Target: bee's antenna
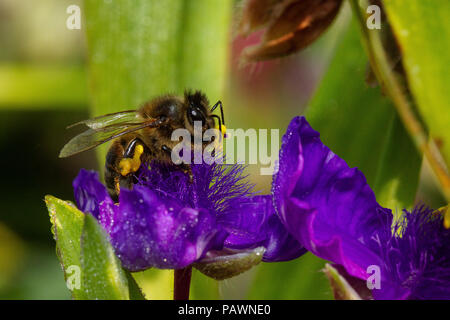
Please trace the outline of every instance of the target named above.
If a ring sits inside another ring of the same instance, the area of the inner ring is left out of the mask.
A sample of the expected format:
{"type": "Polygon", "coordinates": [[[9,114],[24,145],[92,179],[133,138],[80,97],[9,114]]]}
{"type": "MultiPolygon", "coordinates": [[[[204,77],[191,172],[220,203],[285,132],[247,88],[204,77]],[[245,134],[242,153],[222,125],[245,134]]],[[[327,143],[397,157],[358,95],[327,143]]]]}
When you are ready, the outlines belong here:
{"type": "Polygon", "coordinates": [[[223,108],[222,104],[223,103],[219,100],[211,109],[210,111],[212,112],[218,107],[220,107],[222,121],[223,125],[225,125],[224,116],[223,108]]]}

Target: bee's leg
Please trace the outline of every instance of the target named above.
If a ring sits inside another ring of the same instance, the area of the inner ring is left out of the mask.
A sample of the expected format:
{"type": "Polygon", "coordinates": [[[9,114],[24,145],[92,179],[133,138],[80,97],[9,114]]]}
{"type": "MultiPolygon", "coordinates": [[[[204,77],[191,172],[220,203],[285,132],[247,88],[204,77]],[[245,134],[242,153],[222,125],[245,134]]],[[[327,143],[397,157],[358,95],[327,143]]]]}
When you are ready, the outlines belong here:
{"type": "Polygon", "coordinates": [[[144,145],[139,138],[135,138],[129,142],[127,147],[124,152],[123,157],[120,161],[118,165],[119,170],[120,174],[124,177],[129,175],[130,173],[134,173],[138,171],[141,165],[141,156],[144,152],[144,145]]]}
{"type": "MultiPolygon", "coordinates": [[[[190,166],[184,163],[183,163],[179,165],[180,169],[186,174],[188,175],[191,183],[193,182],[193,176],[192,171],[190,166]]],[[[165,145],[162,145],[161,149],[170,157],[171,155],[172,149],[165,145]]]]}
{"type": "Polygon", "coordinates": [[[104,179],[105,179],[106,186],[110,195],[114,202],[118,202],[118,197],[120,190],[120,178],[121,176],[117,169],[117,164],[123,156],[124,150],[123,145],[117,139],[110,147],[106,156],[105,167],[104,179]]]}
{"type": "Polygon", "coordinates": [[[105,171],[105,181],[109,192],[114,201],[118,201],[118,196],[120,192],[120,188],[126,188],[131,189],[134,182],[134,177],[131,175],[140,169],[141,163],[141,156],[144,152],[144,145],[139,138],[125,137],[124,138],[114,141],[106,156],[105,171]]]}
{"type": "Polygon", "coordinates": [[[118,198],[120,191],[120,174],[117,173],[113,168],[109,167],[108,169],[108,166],[105,170],[105,180],[108,192],[111,198],[114,202],[118,202],[118,198]]]}

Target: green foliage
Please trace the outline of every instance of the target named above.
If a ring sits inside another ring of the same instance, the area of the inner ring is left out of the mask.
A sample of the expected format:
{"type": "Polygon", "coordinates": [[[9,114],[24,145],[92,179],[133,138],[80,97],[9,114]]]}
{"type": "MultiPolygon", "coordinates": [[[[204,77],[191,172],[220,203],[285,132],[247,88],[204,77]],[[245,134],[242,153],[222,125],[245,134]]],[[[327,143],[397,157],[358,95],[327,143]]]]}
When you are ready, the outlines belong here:
{"type": "Polygon", "coordinates": [[[261,262],[265,250],[264,247],[257,247],[255,249],[219,257],[212,259],[205,258],[200,262],[195,263],[193,266],[204,274],[214,279],[219,280],[229,279],[249,270],[261,262]]]}
{"type": "Polygon", "coordinates": [[[215,300],[223,298],[219,292],[219,282],[213,279],[206,276],[199,271],[193,267],[192,273],[191,288],[190,299],[205,300],[215,300]]]}
{"type": "Polygon", "coordinates": [[[86,298],[90,300],[129,300],[128,284],[127,277],[121,267],[120,262],[115,255],[114,250],[109,242],[105,232],[92,215],[86,214],[81,241],[81,250],[82,282],[81,287],[85,294],[86,298]]]}
{"type": "Polygon", "coordinates": [[[404,64],[408,78],[408,82],[420,112],[429,129],[431,136],[437,140],[438,144],[442,143],[442,150],[448,166],[450,164],[450,111],[449,107],[450,97],[449,85],[450,81],[450,74],[448,70],[450,62],[450,26],[448,22],[450,14],[450,2],[446,0],[423,1],[419,0],[384,1],[387,15],[402,51],[404,64]]]}
{"type": "Polygon", "coordinates": [[[358,29],[354,21],[349,27],[336,49],[335,55],[306,113],[307,118],[313,127],[320,132],[323,142],[348,163],[350,167],[358,167],[365,175],[369,184],[374,190],[380,204],[395,209],[412,206],[417,188],[421,159],[409,137],[398,120],[395,110],[388,99],[384,96],[379,88],[369,88],[365,81],[368,65],[366,56],[360,42],[358,29]]]}
{"type": "Polygon", "coordinates": [[[264,263],[257,267],[257,271],[249,290],[248,299],[274,299],[278,300],[303,299],[316,299],[321,300],[328,299],[332,299],[332,293],[328,282],[325,276],[321,271],[325,264],[325,261],[309,253],[298,259],[286,262],[270,263],[264,263]]]}
{"type": "Polygon", "coordinates": [[[76,110],[87,103],[87,94],[85,69],[81,66],[41,66],[19,65],[12,65],[2,64],[0,67],[0,109],[10,108],[16,108],[31,110],[54,109],[76,110]]]}
{"type": "Polygon", "coordinates": [[[127,278],[129,291],[129,299],[132,300],[145,300],[145,296],[143,294],[141,289],[134,278],[131,274],[131,273],[125,270],[124,271],[125,273],[127,278]]]}
{"type": "Polygon", "coordinates": [[[332,288],[334,296],[336,300],[361,300],[361,298],[358,294],[353,288],[339,272],[334,267],[327,263],[324,268],[324,272],[329,280],[332,288]]]}
{"type": "Polygon", "coordinates": [[[52,196],[46,196],[45,200],[49,211],[53,227],[52,229],[56,243],[57,252],[68,282],[76,275],[71,271],[73,267],[80,268],[80,287],[73,286],[72,294],[75,299],[100,299],[104,300],[123,299],[144,299],[134,280],[127,272],[123,270],[105,233],[94,217],[89,214],[86,215],[77,209],[72,203],[58,199],[52,196]]]}
{"type": "Polygon", "coordinates": [[[403,208],[409,208],[413,206],[418,186],[421,163],[421,158],[410,138],[406,132],[398,116],[394,113],[390,119],[387,119],[389,126],[380,160],[374,187],[378,202],[383,206],[393,209],[395,213],[400,213],[403,208]]]}
{"type": "MultiPolygon", "coordinates": [[[[57,253],[63,269],[65,271],[71,266],[81,266],[81,246],[80,242],[84,221],[84,214],[75,207],[72,203],[58,199],[52,196],[46,196],[45,201],[49,212],[52,225],[52,231],[56,244],[57,253]]],[[[85,297],[84,292],[81,290],[74,289],[72,293],[75,299],[84,299],[85,297]]]]}

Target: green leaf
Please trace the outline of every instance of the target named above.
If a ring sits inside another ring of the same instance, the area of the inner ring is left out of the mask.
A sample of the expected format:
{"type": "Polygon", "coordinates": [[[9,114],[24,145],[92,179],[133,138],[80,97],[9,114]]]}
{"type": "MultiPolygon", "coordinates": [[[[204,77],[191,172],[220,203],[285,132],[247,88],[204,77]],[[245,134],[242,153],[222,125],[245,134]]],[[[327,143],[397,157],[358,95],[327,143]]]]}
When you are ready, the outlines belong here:
{"type": "Polygon", "coordinates": [[[380,204],[396,210],[411,206],[414,200],[417,188],[421,159],[411,140],[398,120],[395,110],[388,99],[383,96],[379,88],[370,88],[366,85],[365,78],[367,67],[367,58],[361,45],[357,25],[353,21],[344,35],[341,43],[337,46],[335,55],[306,113],[306,117],[314,129],[320,132],[322,141],[335,153],[346,161],[350,167],[358,167],[365,175],[369,184],[374,190],[380,204]]]}
{"type": "Polygon", "coordinates": [[[323,270],[330,282],[331,288],[332,286],[334,296],[336,300],[361,300],[361,297],[359,295],[347,281],[344,277],[339,274],[338,270],[337,270],[329,264],[327,263],[325,266],[324,270],[323,270]]]}
{"type": "Polygon", "coordinates": [[[64,201],[49,195],[44,198],[49,211],[52,224],[52,231],[56,244],[57,253],[68,282],[75,276],[80,276],[80,287],[72,286],[72,294],[74,299],[133,299],[140,300],[144,298],[138,286],[130,274],[123,270],[103,230],[91,215],[86,215],[80,211],[69,201],[64,201]],[[75,274],[77,268],[81,274],[75,274]]]}
{"type": "Polygon", "coordinates": [[[387,135],[386,143],[380,161],[374,186],[374,190],[377,196],[377,200],[382,206],[394,209],[394,213],[401,213],[402,208],[410,208],[414,203],[419,181],[421,158],[398,116],[394,114],[391,119],[387,135]]]}
{"type": "MultiPolygon", "coordinates": [[[[50,219],[52,223],[52,231],[56,244],[57,253],[65,274],[66,279],[67,277],[66,270],[72,266],[81,267],[81,251],[80,240],[83,228],[85,215],[80,211],[70,202],[61,200],[49,195],[46,195],[45,200],[50,215],[50,219]]],[[[72,290],[72,294],[75,299],[85,299],[86,297],[83,291],[76,288],[72,290]]]]}
{"type": "Polygon", "coordinates": [[[145,297],[141,289],[138,285],[136,281],[132,275],[129,271],[124,270],[125,273],[127,277],[129,289],[129,294],[130,300],[145,300],[145,297]]]}
{"type": "Polygon", "coordinates": [[[85,292],[86,298],[92,300],[129,300],[128,282],[127,277],[103,229],[92,215],[88,214],[85,217],[85,223],[83,229],[81,241],[81,250],[82,282],[81,287],[85,292]]]}
{"type": "Polygon", "coordinates": [[[450,63],[450,25],[448,21],[450,14],[450,2],[446,0],[425,1],[421,0],[398,0],[384,2],[387,15],[403,54],[403,62],[407,73],[408,81],[419,110],[429,129],[431,136],[438,141],[438,144],[442,143],[442,150],[448,166],[450,166],[450,114],[449,110],[450,92],[448,88],[450,81],[450,74],[448,70],[450,63]]]}

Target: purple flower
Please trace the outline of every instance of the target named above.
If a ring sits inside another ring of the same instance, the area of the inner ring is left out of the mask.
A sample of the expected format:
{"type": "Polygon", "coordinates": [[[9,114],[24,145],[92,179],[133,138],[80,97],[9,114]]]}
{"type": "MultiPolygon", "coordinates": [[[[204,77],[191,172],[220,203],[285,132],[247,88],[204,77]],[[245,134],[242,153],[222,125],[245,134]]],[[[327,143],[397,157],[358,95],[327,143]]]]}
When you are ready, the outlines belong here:
{"type": "Polygon", "coordinates": [[[82,169],[77,176],[73,182],[74,194],[79,209],[84,212],[88,212],[92,214],[97,219],[99,215],[99,210],[100,202],[105,201],[110,204],[114,203],[109,196],[107,190],[100,182],[98,178],[98,173],[91,171],[87,171],[82,169]]]}
{"type": "Polygon", "coordinates": [[[103,185],[99,182],[97,173],[82,170],[74,182],[75,197],[80,210],[92,213],[108,233],[112,244],[124,267],[132,271],[144,270],[150,267],[178,269],[199,261],[210,251],[219,252],[224,249],[230,249],[234,252],[243,251],[263,246],[265,250],[263,261],[276,261],[293,259],[304,253],[305,249],[291,236],[287,233],[276,215],[270,196],[256,196],[242,174],[243,167],[238,165],[233,166],[212,164],[191,165],[192,179],[180,170],[171,166],[153,162],[150,169],[144,165],[136,175],[137,181],[132,190],[121,189],[118,204],[114,204],[103,185]]]}
{"type": "Polygon", "coordinates": [[[450,268],[449,231],[443,229],[442,222],[431,219],[431,211],[415,210],[411,213],[407,212],[403,223],[392,229],[392,212],[379,205],[363,174],[355,168],[349,168],[346,163],[321,142],[318,132],[312,129],[303,116],[292,120],[284,137],[280,155],[279,171],[275,177],[272,187],[275,205],[279,218],[292,236],[308,250],[322,258],[344,267],[348,275],[365,280],[371,275],[368,271],[369,266],[379,266],[381,287],[372,291],[374,297],[384,299],[427,298],[439,298],[450,297],[450,268]],[[400,230],[403,236],[398,236],[400,230]]]}
{"type": "Polygon", "coordinates": [[[108,233],[112,244],[124,267],[132,271],[142,270],[150,267],[178,269],[197,262],[209,261],[215,257],[223,258],[230,254],[265,247],[263,261],[270,262],[291,260],[301,256],[306,250],[343,268],[345,275],[360,281],[367,281],[374,266],[378,268],[380,287],[371,291],[374,299],[450,299],[450,231],[443,228],[442,217],[431,210],[420,207],[410,212],[405,210],[403,216],[393,224],[392,211],[379,205],[363,174],[357,168],[351,168],[322,143],[318,132],[312,129],[304,117],[296,117],[291,122],[284,137],[280,153],[279,168],[272,185],[272,195],[256,195],[242,173],[243,167],[238,165],[191,165],[192,178],[175,167],[154,162],[149,167],[143,166],[136,175],[137,182],[131,190],[121,189],[118,205],[112,201],[103,185],[99,182],[97,173],[82,170],[74,182],[75,197],[81,211],[92,213],[108,233]]]}
{"type": "Polygon", "coordinates": [[[374,299],[450,299],[450,230],[444,228],[443,215],[439,212],[430,209],[424,206],[420,206],[410,211],[404,210],[403,214],[395,225],[392,232],[386,228],[385,233],[390,233],[390,239],[385,243],[380,243],[381,256],[384,263],[382,270],[388,273],[389,277],[388,281],[382,282],[380,290],[373,290],[374,299]]]}
{"type": "Polygon", "coordinates": [[[367,261],[382,262],[370,248],[377,246],[377,240],[373,236],[375,232],[386,225],[390,225],[392,218],[391,212],[378,205],[373,192],[368,185],[364,176],[359,170],[349,168],[347,164],[321,142],[318,132],[314,131],[303,117],[298,117],[291,121],[283,140],[280,156],[279,171],[274,179],[273,192],[279,217],[291,234],[310,251],[318,256],[342,265],[346,268],[350,275],[361,278],[366,278],[367,261]]]}

